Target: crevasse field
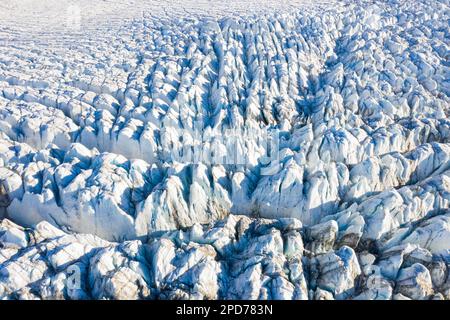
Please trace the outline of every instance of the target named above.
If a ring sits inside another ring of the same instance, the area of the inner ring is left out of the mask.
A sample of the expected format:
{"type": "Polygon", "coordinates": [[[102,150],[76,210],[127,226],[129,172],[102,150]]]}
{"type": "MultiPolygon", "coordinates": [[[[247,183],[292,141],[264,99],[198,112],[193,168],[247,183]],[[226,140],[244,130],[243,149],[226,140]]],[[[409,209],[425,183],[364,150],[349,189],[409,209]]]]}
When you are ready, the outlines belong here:
{"type": "Polygon", "coordinates": [[[41,0],[1,0],[0,5],[0,299],[450,299],[450,0],[370,1],[249,1],[41,0]]]}

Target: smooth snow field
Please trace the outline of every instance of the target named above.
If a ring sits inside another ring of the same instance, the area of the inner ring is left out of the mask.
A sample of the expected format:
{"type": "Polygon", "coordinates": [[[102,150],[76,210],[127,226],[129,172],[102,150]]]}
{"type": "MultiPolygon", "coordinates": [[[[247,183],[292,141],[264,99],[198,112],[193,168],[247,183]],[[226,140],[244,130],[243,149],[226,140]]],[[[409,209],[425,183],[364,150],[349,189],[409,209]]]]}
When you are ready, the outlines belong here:
{"type": "Polygon", "coordinates": [[[0,0],[0,299],[427,299],[450,300],[450,0],[369,1],[181,0],[154,1],[138,0],[0,0]]]}

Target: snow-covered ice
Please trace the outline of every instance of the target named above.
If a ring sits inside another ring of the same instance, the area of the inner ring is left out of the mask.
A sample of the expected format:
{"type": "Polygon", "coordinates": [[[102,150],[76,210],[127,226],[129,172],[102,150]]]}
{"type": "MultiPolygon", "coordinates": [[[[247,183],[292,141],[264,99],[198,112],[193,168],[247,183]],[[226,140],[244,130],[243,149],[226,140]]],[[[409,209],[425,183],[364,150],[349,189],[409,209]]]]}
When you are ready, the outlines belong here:
{"type": "Polygon", "coordinates": [[[234,1],[70,0],[2,0],[0,7],[0,299],[450,299],[450,27],[450,4],[449,0],[383,1],[357,0],[234,1]]]}

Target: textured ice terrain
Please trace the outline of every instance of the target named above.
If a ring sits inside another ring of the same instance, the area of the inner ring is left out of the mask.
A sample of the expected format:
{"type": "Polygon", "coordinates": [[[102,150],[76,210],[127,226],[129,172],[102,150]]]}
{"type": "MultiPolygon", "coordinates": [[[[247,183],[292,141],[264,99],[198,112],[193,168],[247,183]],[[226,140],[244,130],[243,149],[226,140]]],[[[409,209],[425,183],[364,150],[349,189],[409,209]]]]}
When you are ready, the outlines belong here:
{"type": "Polygon", "coordinates": [[[0,299],[450,299],[450,2],[446,0],[384,1],[218,1],[72,0],[2,0],[0,4],[0,299]]]}

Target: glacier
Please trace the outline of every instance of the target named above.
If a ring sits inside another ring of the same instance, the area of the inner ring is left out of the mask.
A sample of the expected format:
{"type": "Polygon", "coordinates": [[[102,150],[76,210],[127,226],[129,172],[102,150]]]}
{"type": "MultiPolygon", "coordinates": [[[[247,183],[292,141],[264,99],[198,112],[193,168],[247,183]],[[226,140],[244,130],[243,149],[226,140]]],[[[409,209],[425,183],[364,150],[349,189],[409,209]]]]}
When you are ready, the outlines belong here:
{"type": "Polygon", "coordinates": [[[0,299],[297,299],[301,300],[384,299],[450,299],[450,27],[450,4],[448,0],[385,1],[351,0],[289,1],[193,1],[109,0],[105,1],[3,0],[0,6],[0,299]]]}

